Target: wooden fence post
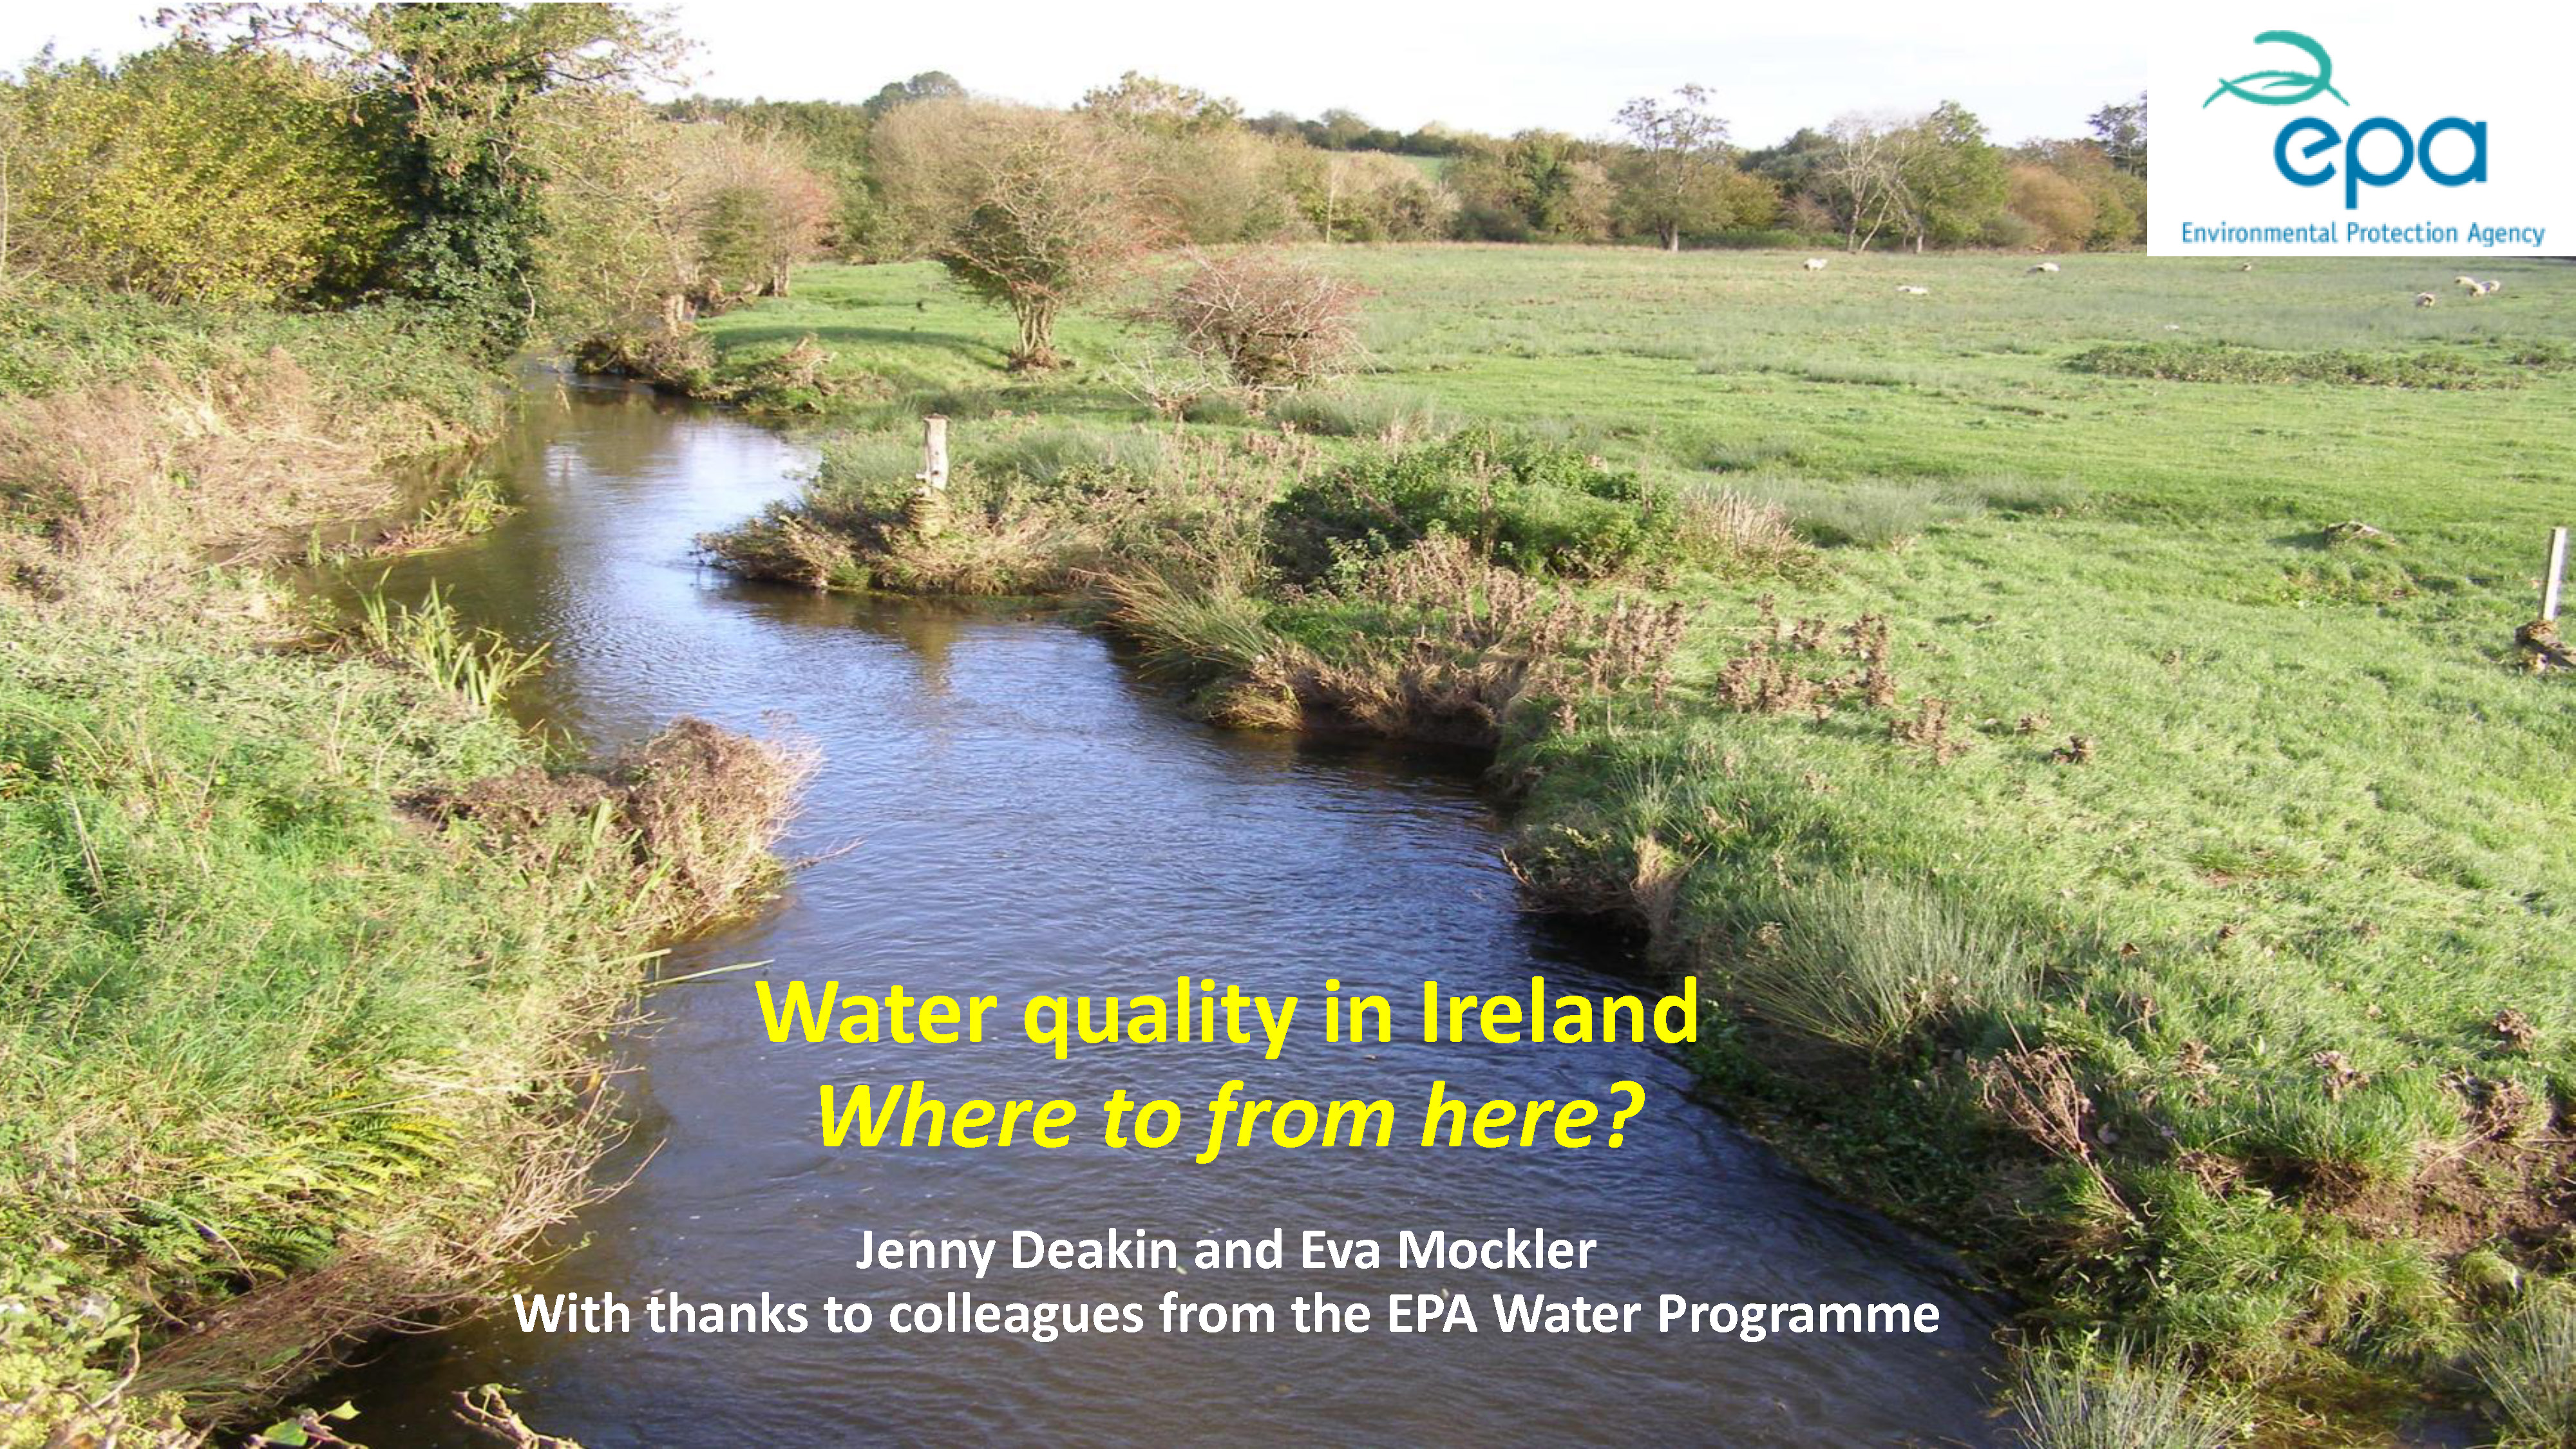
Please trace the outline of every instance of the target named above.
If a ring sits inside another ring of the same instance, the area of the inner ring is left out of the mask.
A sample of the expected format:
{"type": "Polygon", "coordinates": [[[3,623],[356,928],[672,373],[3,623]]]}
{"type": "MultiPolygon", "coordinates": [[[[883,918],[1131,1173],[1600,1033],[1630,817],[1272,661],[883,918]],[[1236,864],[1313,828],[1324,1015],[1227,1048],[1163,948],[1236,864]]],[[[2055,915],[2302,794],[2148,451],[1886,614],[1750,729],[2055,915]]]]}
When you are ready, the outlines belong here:
{"type": "Polygon", "coordinates": [[[2569,528],[2563,527],[2552,528],[2546,572],[2543,584],[2541,616],[2544,620],[2554,621],[2559,614],[2563,579],[2568,550],[2569,528]]]}
{"type": "Polygon", "coordinates": [[[924,469],[918,477],[931,491],[944,493],[949,477],[949,462],[947,444],[947,417],[939,414],[924,415],[924,469]]]}
{"type": "Polygon", "coordinates": [[[942,533],[945,520],[945,492],[949,479],[949,462],[947,446],[947,419],[943,414],[924,415],[923,470],[916,476],[920,486],[913,493],[906,511],[907,521],[914,532],[925,539],[942,533]]]}

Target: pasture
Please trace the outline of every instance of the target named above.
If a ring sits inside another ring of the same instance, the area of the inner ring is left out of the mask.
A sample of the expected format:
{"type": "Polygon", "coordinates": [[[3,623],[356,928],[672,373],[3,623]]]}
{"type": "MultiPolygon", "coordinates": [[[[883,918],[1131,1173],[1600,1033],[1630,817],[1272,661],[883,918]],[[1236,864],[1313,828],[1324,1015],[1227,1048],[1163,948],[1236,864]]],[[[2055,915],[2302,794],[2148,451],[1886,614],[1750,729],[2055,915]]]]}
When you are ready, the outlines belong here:
{"type": "MultiPolygon", "coordinates": [[[[1369,287],[1367,368],[1343,386],[1251,416],[1217,405],[1162,419],[1136,397],[1144,335],[1107,308],[1063,326],[1074,368],[1032,379],[1001,370],[1012,328],[919,266],[809,268],[791,296],[707,322],[725,369],[750,369],[807,335],[831,355],[799,402],[838,422],[841,466],[897,467],[922,411],[950,413],[965,466],[1023,478],[1131,464],[1144,437],[1309,434],[1329,461],[1489,421],[1641,474],[1668,498],[1775,507],[1807,544],[1794,559],[1701,556],[1582,586],[1687,608],[1669,695],[1616,697],[1502,731],[1497,775],[1520,799],[1517,863],[1542,900],[1616,911],[1652,931],[1656,960],[1705,973],[1725,1012],[1701,1063],[1713,1084],[1820,1173],[1983,1252],[2029,1290],[2039,1322],[2136,1336],[2291,1404],[2280,1424],[2380,1418],[2477,1339],[2497,1274],[2557,1269],[2558,1115],[2576,1092],[2576,950],[2569,945],[2576,681],[2527,669],[2513,631],[2534,616],[2546,530],[2576,514],[2576,271],[2546,262],[2066,260],[2049,276],[2010,256],[1840,256],[1811,274],[1797,255],[1453,246],[1309,251],[1309,261],[1369,287]],[[1893,693],[1864,708],[1744,684],[1777,664],[1821,682],[1876,619],[1893,693]],[[2463,272],[2505,284],[2477,300],[2450,280],[2463,272]]],[[[1291,593],[1261,606],[1278,638],[1317,635],[1314,600],[1291,593]]]]}

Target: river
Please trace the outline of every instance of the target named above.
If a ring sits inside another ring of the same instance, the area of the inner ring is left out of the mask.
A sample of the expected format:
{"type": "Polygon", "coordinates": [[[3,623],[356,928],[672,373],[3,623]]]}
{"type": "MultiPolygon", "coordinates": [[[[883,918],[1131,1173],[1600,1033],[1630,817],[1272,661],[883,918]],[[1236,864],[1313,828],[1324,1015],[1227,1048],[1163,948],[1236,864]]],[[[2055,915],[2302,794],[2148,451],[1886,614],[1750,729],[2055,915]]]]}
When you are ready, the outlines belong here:
{"type": "Polygon", "coordinates": [[[1465,760],[1216,730],[1191,721],[1097,635],[1036,614],[809,595],[735,582],[692,561],[690,540],[790,490],[808,454],[795,440],[721,413],[544,380],[493,457],[525,508],[484,540],[397,567],[388,588],[407,599],[436,578],[470,619],[553,649],[520,707],[594,745],[639,738],[680,713],[759,731],[786,717],[823,758],[786,851],[816,856],[772,906],[675,951],[667,975],[756,960],[775,965],[656,992],[648,1021],[618,1040],[633,1136],[603,1172],[633,1181],[579,1219],[530,1291],[870,1302],[878,1328],[862,1337],[524,1334],[507,1315],[392,1343],[316,1392],[364,1410],[352,1431],[379,1449],[470,1444],[444,1410],[456,1388],[513,1384],[530,1423],[597,1448],[883,1443],[1935,1444],[1991,1442],[1994,1313],[1940,1254],[1876,1217],[1834,1202],[1690,1095],[1690,1073],[1651,1047],[1332,1045],[1306,1034],[1275,1064],[1235,1045],[1091,1046],[1060,1062],[1016,1039],[957,1047],[770,1044],[750,983],[796,975],[1019,999],[1036,992],[1170,993],[1178,973],[1313,999],[1326,978],[1409,1002],[1426,975],[1459,992],[1636,988],[1619,948],[1522,912],[1498,855],[1504,826],[1465,760]],[[816,1130],[816,1084],[913,1080],[949,1096],[1200,1099],[1233,1076],[1253,1095],[1419,1099],[1435,1078],[1472,1097],[1607,1099],[1623,1077],[1649,1089],[1617,1150],[1235,1149],[1201,1167],[1182,1149],[825,1149],[816,1130]],[[1484,1314],[1475,1335],[978,1337],[884,1332],[889,1307],[962,1289],[993,1300],[1263,1300],[1386,1293],[1461,1286],[1484,1314]],[[863,1272],[852,1265],[862,1235],[1005,1235],[1018,1228],[1078,1237],[1119,1229],[1190,1239],[1312,1229],[1386,1241],[1389,1268],[1278,1273],[863,1272]],[[1637,1299],[1754,1300],[1936,1303],[1942,1328],[1929,1336],[1508,1335],[1483,1310],[1490,1291],[1637,1299]],[[1478,1236],[1535,1228],[1600,1241],[1588,1270],[1440,1274],[1392,1269],[1397,1232],[1431,1228],[1478,1236]]]}

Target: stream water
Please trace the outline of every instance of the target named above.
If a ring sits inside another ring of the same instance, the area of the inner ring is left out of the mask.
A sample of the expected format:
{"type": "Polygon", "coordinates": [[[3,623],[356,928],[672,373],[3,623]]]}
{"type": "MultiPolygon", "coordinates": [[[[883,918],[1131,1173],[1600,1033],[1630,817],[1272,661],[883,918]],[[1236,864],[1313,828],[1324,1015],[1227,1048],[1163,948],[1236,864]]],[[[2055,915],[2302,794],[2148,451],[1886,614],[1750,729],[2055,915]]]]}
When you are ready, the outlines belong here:
{"type": "MultiPolygon", "coordinates": [[[[621,1040],[633,1139],[603,1170],[633,1181],[581,1217],[531,1291],[870,1302],[879,1328],[854,1336],[632,1334],[524,1334],[508,1315],[392,1343],[317,1392],[359,1401],[358,1435],[380,1449],[469,1444],[445,1412],[457,1388],[512,1384],[531,1423],[591,1446],[1255,1442],[1812,1445],[1989,1443],[1993,1317],[1942,1258],[1890,1224],[1830,1200],[1688,1094],[1689,1073],[1651,1048],[1295,1044],[1276,1064],[1229,1044],[1080,1047],[1063,1063],[1014,1039],[954,1047],[770,1044],[745,972],[656,993],[650,1022],[621,1040]],[[1607,1084],[1632,1078],[1650,1094],[1615,1151],[1234,1148],[1204,1167],[1176,1149],[826,1150],[816,1130],[816,1084],[922,1079],[946,1095],[1198,1098],[1233,1076],[1257,1095],[1420,1099],[1435,1078],[1464,1096],[1614,1100],[1607,1084]],[[1363,1300],[1432,1287],[1465,1288],[1483,1316],[1476,1335],[1007,1337],[886,1333],[888,1308],[962,1289],[993,1300],[1264,1300],[1321,1292],[1363,1300]],[[1388,1268],[1285,1273],[860,1272],[860,1234],[1257,1236],[1281,1227],[1384,1239],[1388,1268]],[[1703,1300],[1930,1302],[1942,1310],[1937,1334],[1741,1338],[1652,1333],[1656,1294],[1703,1300]],[[1433,1227],[1479,1237],[1535,1228],[1601,1242],[1586,1271],[1396,1272],[1396,1233],[1433,1227]],[[1491,1291],[1647,1300],[1640,1333],[1562,1337],[1499,1333],[1484,1303],[1491,1291]]],[[[678,713],[757,730],[782,711],[823,755],[789,854],[857,844],[800,872],[774,907],[679,949],[667,973],[767,960],[766,973],[1020,999],[1033,992],[1169,993],[1181,972],[1312,999],[1327,977],[1407,1003],[1426,975],[1459,992],[1522,992],[1533,972],[1569,989],[1632,990],[1618,951],[1519,911],[1494,810],[1460,760],[1214,730],[1188,720],[1096,635],[1041,617],[812,595],[733,582],[692,562],[690,540],[788,491],[805,455],[793,441],[726,415],[545,381],[490,464],[510,475],[525,511],[473,546],[405,563],[389,582],[406,599],[436,578],[471,619],[553,648],[526,708],[598,745],[642,737],[678,713]]]]}

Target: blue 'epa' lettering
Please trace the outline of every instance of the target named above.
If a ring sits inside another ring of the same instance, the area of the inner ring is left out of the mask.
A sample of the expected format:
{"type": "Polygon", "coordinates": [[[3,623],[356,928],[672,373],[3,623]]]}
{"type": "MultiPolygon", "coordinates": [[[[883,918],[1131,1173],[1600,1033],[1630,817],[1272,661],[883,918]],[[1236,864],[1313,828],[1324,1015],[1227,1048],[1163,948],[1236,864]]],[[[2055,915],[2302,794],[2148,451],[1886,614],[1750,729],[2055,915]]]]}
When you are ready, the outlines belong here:
{"type": "Polygon", "coordinates": [[[2437,184],[2452,187],[2487,180],[2487,124],[2450,116],[2434,122],[2418,138],[2399,121],[2384,117],[2365,120],[2346,134],[2322,117],[2302,116],[2285,125],[2276,138],[2272,154],[2279,172],[2295,184],[2313,188],[2343,176],[2347,210],[2357,208],[2359,189],[2364,185],[2383,187],[2403,179],[2418,167],[2437,184]],[[2455,173],[2441,170],[2432,159],[2432,142],[2446,132],[2468,136],[2473,151],[2468,165],[2455,173]],[[2393,170],[2366,170],[2361,158],[2362,139],[2373,134],[2394,135],[2401,147],[2393,170]],[[2314,136],[2298,149],[2298,159],[2311,162],[2340,145],[2344,150],[2340,166],[2330,161],[2316,170],[2294,167],[2291,151],[2295,137],[2314,136]]]}

